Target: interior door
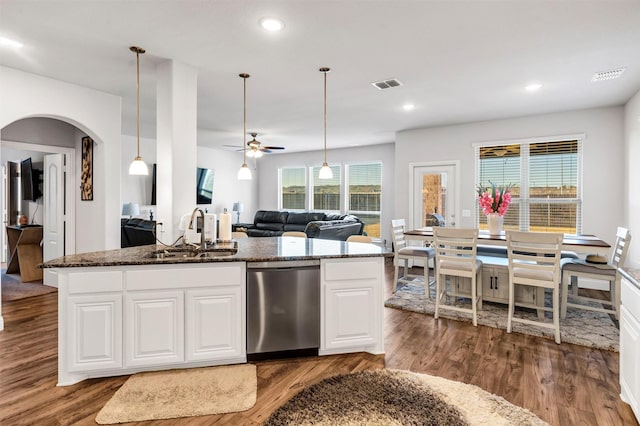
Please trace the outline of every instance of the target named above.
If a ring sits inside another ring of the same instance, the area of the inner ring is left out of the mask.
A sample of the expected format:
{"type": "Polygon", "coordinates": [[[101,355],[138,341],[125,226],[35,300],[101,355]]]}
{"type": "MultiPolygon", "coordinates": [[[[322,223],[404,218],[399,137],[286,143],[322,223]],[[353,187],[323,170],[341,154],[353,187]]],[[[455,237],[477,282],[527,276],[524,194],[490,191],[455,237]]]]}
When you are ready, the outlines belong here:
{"type": "MultiPolygon", "coordinates": [[[[44,156],[44,203],[43,244],[43,261],[45,261],[64,256],[65,240],[65,211],[64,196],[65,192],[64,171],[64,154],[53,154],[44,156]]],[[[43,284],[57,287],[57,274],[53,271],[49,269],[44,269],[43,284]]]]}
{"type": "Polygon", "coordinates": [[[443,163],[441,164],[421,164],[413,165],[413,186],[411,215],[409,225],[412,229],[421,228],[428,225],[427,220],[430,214],[437,213],[444,218],[445,226],[456,227],[457,203],[457,163],[443,163]]]}

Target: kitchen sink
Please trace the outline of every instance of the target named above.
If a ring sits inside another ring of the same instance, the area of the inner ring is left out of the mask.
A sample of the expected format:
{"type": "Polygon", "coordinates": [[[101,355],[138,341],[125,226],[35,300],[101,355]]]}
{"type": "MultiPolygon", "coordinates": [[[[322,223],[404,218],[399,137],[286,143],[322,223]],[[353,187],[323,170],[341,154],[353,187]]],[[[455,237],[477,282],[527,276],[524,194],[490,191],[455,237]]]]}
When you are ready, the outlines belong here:
{"type": "Polygon", "coordinates": [[[145,258],[162,260],[163,259],[196,259],[200,258],[204,259],[209,258],[216,258],[230,256],[237,253],[237,245],[224,244],[226,245],[213,244],[209,247],[204,249],[197,247],[191,246],[173,247],[169,247],[149,253],[145,258]]]}

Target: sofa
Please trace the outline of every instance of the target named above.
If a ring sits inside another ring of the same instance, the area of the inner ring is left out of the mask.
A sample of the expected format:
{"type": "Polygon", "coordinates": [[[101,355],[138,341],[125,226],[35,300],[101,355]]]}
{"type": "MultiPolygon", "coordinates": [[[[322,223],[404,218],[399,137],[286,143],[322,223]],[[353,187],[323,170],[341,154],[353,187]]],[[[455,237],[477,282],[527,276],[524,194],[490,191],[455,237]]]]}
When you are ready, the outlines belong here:
{"type": "Polygon", "coordinates": [[[265,210],[258,210],[255,214],[253,223],[237,224],[233,226],[234,230],[244,230],[251,237],[281,236],[284,231],[302,231],[306,233],[308,238],[317,238],[337,240],[345,240],[351,235],[360,235],[364,233],[364,223],[354,215],[317,212],[296,212],[265,210]]]}
{"type": "Polygon", "coordinates": [[[156,236],[155,232],[156,228],[156,222],[139,218],[133,218],[125,219],[124,217],[121,221],[121,248],[145,245],[156,243],[156,236]]]}

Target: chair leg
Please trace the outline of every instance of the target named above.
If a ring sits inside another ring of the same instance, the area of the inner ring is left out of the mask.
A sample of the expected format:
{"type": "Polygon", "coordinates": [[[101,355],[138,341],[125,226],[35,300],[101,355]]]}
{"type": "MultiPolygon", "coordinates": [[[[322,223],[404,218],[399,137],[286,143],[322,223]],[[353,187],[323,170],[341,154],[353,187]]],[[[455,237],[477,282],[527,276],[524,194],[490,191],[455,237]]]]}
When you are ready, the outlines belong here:
{"type": "Polygon", "coordinates": [[[473,325],[477,327],[477,283],[476,279],[477,275],[471,277],[471,287],[472,309],[472,319],[473,325]]]}
{"type": "Polygon", "coordinates": [[[481,310],[483,309],[483,285],[482,276],[482,272],[481,268],[478,272],[477,277],[477,287],[479,292],[478,297],[479,302],[478,303],[478,309],[481,310]]]}
{"type": "Polygon", "coordinates": [[[514,313],[514,284],[510,282],[509,289],[509,299],[508,312],[507,329],[507,333],[511,333],[512,329],[512,320],[514,313]]]}
{"type": "Polygon", "coordinates": [[[430,293],[429,276],[428,259],[425,263],[424,270],[424,277],[425,295],[427,299],[430,299],[430,293]]]}
{"type": "Polygon", "coordinates": [[[399,275],[399,265],[400,259],[395,259],[394,272],[394,289],[393,293],[395,294],[398,289],[398,287],[399,281],[398,283],[399,275]]]}
{"type": "Polygon", "coordinates": [[[555,336],[555,342],[560,345],[561,342],[560,338],[559,315],[559,293],[558,295],[559,288],[557,287],[553,289],[552,297],[553,299],[553,317],[555,336]]]}
{"type": "Polygon", "coordinates": [[[441,294],[441,278],[439,274],[437,274],[436,277],[436,286],[435,303],[435,307],[434,318],[438,320],[439,314],[439,309],[441,294]]]}
{"type": "Polygon", "coordinates": [[[561,313],[561,318],[566,320],[567,308],[567,302],[568,298],[569,286],[571,282],[571,276],[569,271],[563,271],[561,278],[561,285],[560,287],[562,292],[561,313]]]}

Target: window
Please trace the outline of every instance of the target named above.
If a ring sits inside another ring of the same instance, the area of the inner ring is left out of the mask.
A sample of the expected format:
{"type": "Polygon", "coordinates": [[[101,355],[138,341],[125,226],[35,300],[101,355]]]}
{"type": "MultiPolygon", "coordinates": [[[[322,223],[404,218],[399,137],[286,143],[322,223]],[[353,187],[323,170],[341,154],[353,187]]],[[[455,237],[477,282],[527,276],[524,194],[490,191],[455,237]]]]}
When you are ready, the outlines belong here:
{"type": "MultiPolygon", "coordinates": [[[[491,182],[499,186],[512,184],[512,203],[504,219],[504,228],[524,231],[578,233],[582,232],[581,217],[581,178],[580,174],[582,159],[582,140],[547,141],[505,145],[476,147],[477,172],[479,184],[487,185],[491,182]]],[[[487,229],[486,219],[477,206],[479,229],[487,229]]]]}
{"type": "Polygon", "coordinates": [[[281,169],[280,181],[281,183],[281,201],[280,203],[281,209],[290,210],[302,210],[306,209],[306,168],[303,167],[299,168],[285,168],[281,169]]]}
{"type": "Polygon", "coordinates": [[[330,166],[333,174],[333,179],[324,179],[320,180],[318,177],[321,166],[312,167],[312,178],[313,202],[311,206],[311,210],[331,211],[340,212],[341,210],[340,204],[341,194],[341,166],[330,166]]]}
{"type": "Polygon", "coordinates": [[[347,209],[347,213],[354,215],[361,219],[365,224],[365,231],[367,235],[376,238],[380,238],[380,218],[381,204],[380,200],[381,192],[381,177],[382,163],[370,163],[368,164],[357,164],[347,165],[348,204],[347,209]]]}

